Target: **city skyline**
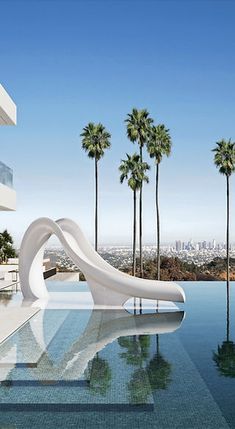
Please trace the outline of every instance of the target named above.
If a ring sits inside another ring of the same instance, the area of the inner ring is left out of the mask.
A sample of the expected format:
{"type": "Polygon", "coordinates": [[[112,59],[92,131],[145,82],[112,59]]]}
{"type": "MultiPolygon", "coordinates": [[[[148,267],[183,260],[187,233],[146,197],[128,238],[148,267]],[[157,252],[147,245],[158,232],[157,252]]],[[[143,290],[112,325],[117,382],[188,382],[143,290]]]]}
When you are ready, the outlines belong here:
{"type": "MultiPolygon", "coordinates": [[[[180,243],[181,247],[182,248],[177,250],[190,250],[189,247],[191,246],[195,248],[195,245],[196,249],[191,249],[193,250],[214,249],[218,248],[225,248],[226,241],[216,241],[215,239],[211,240],[198,240],[200,241],[190,239],[188,240],[178,240],[166,242],[162,242],[160,247],[163,248],[169,247],[167,248],[177,249],[177,243],[180,243]],[[202,246],[198,249],[196,245],[200,245],[202,246]]],[[[126,249],[124,248],[132,249],[132,243],[124,243],[120,244],[112,243],[104,243],[99,245],[99,249],[104,250],[104,249],[117,248],[115,249],[121,248],[126,249]]],[[[59,242],[58,243],[48,244],[46,249],[64,249],[59,242]]],[[[144,244],[143,248],[156,248],[156,243],[152,242],[152,243],[149,242],[144,244]]],[[[235,246],[235,240],[230,242],[230,246],[235,246]]],[[[136,250],[139,251],[139,246],[137,243],[136,250]]]]}
{"type": "MultiPolygon", "coordinates": [[[[215,240],[207,243],[205,239],[201,244],[201,247],[194,244],[191,239],[182,249],[182,246],[178,247],[177,244],[182,243],[180,240],[176,240],[175,246],[171,244],[161,246],[161,256],[169,258],[177,258],[188,264],[193,264],[199,267],[209,263],[217,258],[224,259],[226,254],[226,243],[216,243],[215,240]]],[[[99,253],[106,261],[118,269],[122,269],[132,264],[132,246],[114,246],[108,245],[106,246],[100,246],[99,253]]],[[[50,247],[46,247],[45,256],[49,258],[52,264],[57,265],[60,270],[77,271],[77,267],[73,262],[66,254],[63,247],[50,247]]],[[[156,258],[156,245],[143,246],[143,253],[144,261],[150,260],[156,258]]],[[[235,259],[235,243],[230,243],[230,256],[235,259]]]]}
{"type": "MultiPolygon", "coordinates": [[[[223,137],[235,140],[234,121],[234,88],[233,23],[235,4],[229,1],[219,2],[176,1],[143,3],[128,1],[122,2],[112,1],[112,7],[107,7],[107,2],[49,2],[3,1],[0,6],[5,19],[1,24],[0,53],[1,81],[18,105],[18,127],[1,129],[1,159],[14,170],[14,185],[18,197],[16,213],[1,213],[1,224],[13,234],[17,246],[31,221],[41,216],[56,218],[69,217],[79,223],[89,238],[93,242],[94,210],[93,164],[81,150],[80,132],[89,121],[102,122],[112,134],[112,146],[100,163],[100,244],[131,244],[132,230],[132,196],[127,186],[119,184],[118,165],[127,152],[132,153],[139,149],[126,139],[124,120],[133,107],[146,108],[157,123],[164,122],[170,129],[173,144],[172,155],[161,164],[160,192],[161,244],[194,236],[199,241],[213,236],[216,241],[223,241],[225,236],[225,182],[215,169],[211,151],[217,140],[223,137]],[[227,24],[223,29],[223,38],[218,30],[222,17],[227,24]],[[105,19],[105,25],[100,28],[100,18],[105,19]],[[157,15],[162,16],[157,25],[155,19],[157,15]]],[[[155,243],[154,167],[151,161],[150,184],[144,187],[143,243],[155,243]]],[[[235,178],[231,179],[231,214],[235,208],[233,193],[235,178]]],[[[235,221],[231,215],[231,240],[235,239],[235,221]]],[[[149,161],[145,151],[144,158],[149,161]]]]}

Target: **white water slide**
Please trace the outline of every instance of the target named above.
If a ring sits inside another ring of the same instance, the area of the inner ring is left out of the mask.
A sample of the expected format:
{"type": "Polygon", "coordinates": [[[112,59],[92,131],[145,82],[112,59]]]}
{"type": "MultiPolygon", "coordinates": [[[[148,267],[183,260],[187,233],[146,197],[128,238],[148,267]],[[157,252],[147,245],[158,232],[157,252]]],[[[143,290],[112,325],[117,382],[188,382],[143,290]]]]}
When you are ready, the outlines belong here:
{"type": "Polygon", "coordinates": [[[66,253],[74,263],[84,274],[89,285],[95,306],[106,306],[121,307],[129,298],[136,297],[164,301],[185,302],[185,295],[183,289],[178,285],[173,282],[142,279],[128,275],[116,269],[106,262],[93,248],[82,232],[80,228],[74,221],[67,219],[59,219],[56,222],[48,218],[39,218],[32,223],[27,230],[23,238],[20,251],[19,272],[22,292],[25,299],[29,300],[42,299],[48,299],[49,295],[44,281],[42,268],[43,262],[44,249],[51,235],[55,234],[58,238],[66,253]]]}

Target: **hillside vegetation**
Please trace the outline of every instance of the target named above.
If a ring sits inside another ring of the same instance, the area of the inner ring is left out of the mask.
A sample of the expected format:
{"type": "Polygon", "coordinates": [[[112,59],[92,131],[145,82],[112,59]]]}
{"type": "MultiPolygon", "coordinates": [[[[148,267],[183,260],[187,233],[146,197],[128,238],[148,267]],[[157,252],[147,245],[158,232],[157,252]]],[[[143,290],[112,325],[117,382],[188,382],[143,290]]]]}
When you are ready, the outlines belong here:
{"type": "MultiPolygon", "coordinates": [[[[160,267],[161,271],[161,280],[182,281],[224,280],[226,280],[226,260],[221,258],[216,258],[212,261],[199,267],[192,263],[190,264],[183,261],[176,257],[167,257],[163,256],[165,257],[161,257],[161,263],[160,267]]],[[[144,278],[152,279],[156,279],[157,272],[157,268],[156,259],[144,261],[144,278]]],[[[230,258],[230,279],[235,281],[235,258],[230,258]]],[[[131,274],[131,267],[125,267],[123,271],[131,274]]],[[[138,261],[137,264],[138,267],[138,261]]]]}

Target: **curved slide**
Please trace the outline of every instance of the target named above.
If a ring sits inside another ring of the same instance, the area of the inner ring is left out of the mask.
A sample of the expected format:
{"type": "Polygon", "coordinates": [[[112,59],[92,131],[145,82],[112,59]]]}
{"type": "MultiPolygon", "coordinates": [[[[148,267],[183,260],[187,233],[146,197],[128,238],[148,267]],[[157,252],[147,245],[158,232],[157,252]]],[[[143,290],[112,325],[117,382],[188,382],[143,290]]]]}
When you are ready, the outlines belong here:
{"type": "Polygon", "coordinates": [[[130,297],[135,297],[158,300],[181,302],[185,302],[185,295],[183,289],[179,286],[172,282],[148,280],[137,278],[121,272],[110,265],[96,252],[90,244],[77,224],[71,220],[67,219],[60,219],[55,222],[48,218],[39,218],[32,223],[27,230],[23,238],[20,251],[19,272],[22,292],[25,299],[31,300],[40,299],[48,299],[49,295],[44,281],[42,268],[44,249],[49,238],[54,234],[58,237],[67,255],[71,258],[74,263],[84,274],[89,285],[95,306],[106,306],[121,307],[130,297]]]}

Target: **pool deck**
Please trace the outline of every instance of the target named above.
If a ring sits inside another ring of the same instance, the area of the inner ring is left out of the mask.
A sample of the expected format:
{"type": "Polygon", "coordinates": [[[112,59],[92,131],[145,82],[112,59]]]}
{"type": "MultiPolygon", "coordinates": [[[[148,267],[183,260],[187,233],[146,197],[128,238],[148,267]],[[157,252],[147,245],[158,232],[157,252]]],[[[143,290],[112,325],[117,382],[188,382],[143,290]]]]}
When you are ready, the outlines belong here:
{"type": "Polygon", "coordinates": [[[9,308],[1,309],[0,314],[0,327],[1,325],[0,334],[0,344],[27,322],[33,316],[40,311],[40,308],[32,307],[13,307],[9,308]]]}
{"type": "Polygon", "coordinates": [[[0,291],[11,287],[17,286],[19,283],[19,281],[15,282],[8,280],[0,280],[0,291]]]}

